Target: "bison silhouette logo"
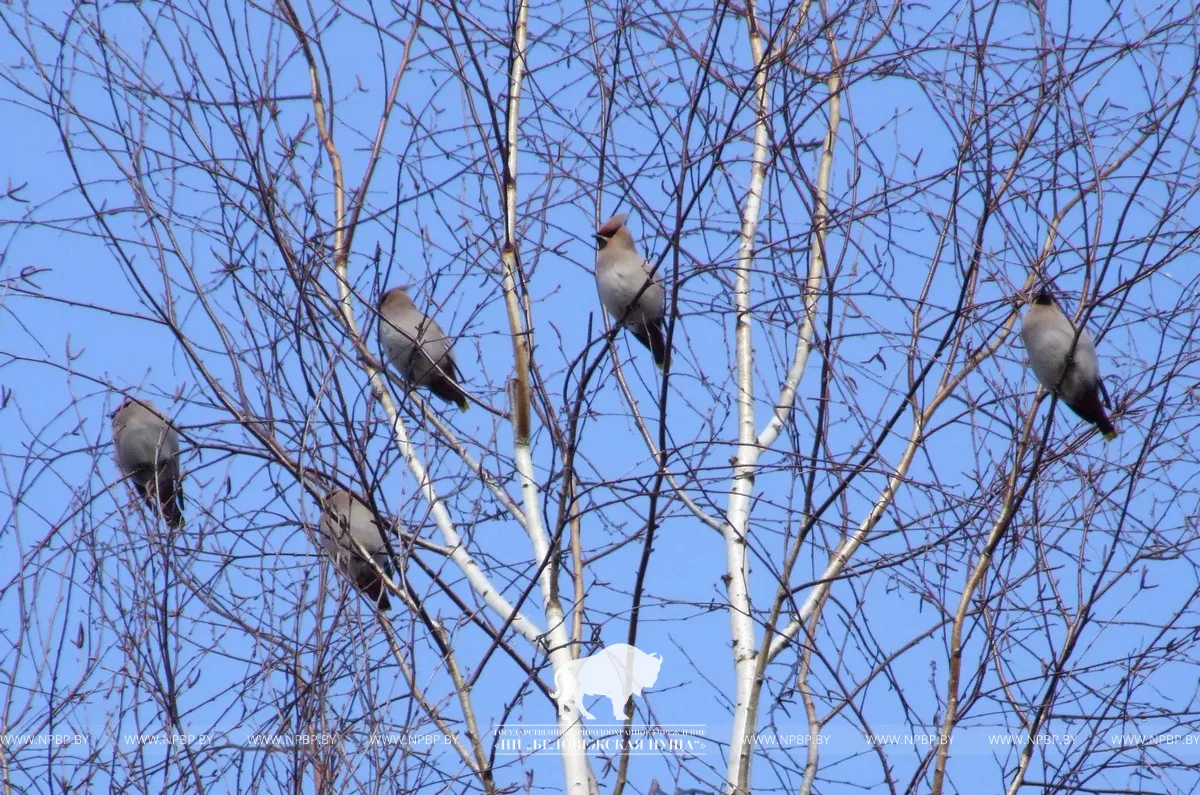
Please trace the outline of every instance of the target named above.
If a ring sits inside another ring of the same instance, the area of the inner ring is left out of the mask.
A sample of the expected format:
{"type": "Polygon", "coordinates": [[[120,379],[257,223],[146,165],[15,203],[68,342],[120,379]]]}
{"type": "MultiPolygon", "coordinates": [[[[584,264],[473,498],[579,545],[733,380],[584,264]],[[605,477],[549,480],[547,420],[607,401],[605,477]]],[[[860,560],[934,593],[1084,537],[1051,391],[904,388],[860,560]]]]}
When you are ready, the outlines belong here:
{"type": "Polygon", "coordinates": [[[628,644],[613,644],[592,655],[571,662],[556,672],[554,677],[556,692],[551,694],[562,711],[568,710],[573,703],[587,719],[596,719],[584,707],[582,697],[588,695],[603,695],[611,700],[614,719],[622,720],[628,717],[624,714],[625,704],[632,695],[641,695],[643,689],[652,687],[656,682],[662,662],[662,655],[648,654],[628,644]]]}

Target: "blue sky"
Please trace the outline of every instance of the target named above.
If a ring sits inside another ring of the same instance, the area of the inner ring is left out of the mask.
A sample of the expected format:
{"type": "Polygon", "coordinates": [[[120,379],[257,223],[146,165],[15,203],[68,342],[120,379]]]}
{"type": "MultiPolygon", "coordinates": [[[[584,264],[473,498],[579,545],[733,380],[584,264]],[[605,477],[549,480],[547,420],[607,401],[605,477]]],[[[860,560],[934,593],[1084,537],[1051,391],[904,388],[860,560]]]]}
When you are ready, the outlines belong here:
{"type": "MultiPolygon", "coordinates": [[[[0,9],[11,36],[0,43],[6,179],[23,190],[0,204],[0,382],[14,397],[0,413],[4,514],[0,604],[7,621],[4,732],[85,732],[86,747],[23,749],[11,775],[35,790],[56,777],[152,790],[177,775],[243,791],[314,771],[285,756],[244,749],[247,736],[296,730],[438,733],[419,708],[370,612],[318,553],[312,533],[319,507],[277,463],[262,438],[353,486],[426,540],[441,541],[340,326],[321,309],[317,291],[337,289],[323,254],[331,228],[330,166],[314,135],[308,79],[291,34],[258,11],[144,4],[84,8],[86,26],[51,5],[0,9]],[[164,407],[183,434],[189,521],[180,537],[166,538],[118,481],[107,418],[127,391],[164,407]],[[219,738],[190,759],[120,739],[164,729],[152,683],[163,676],[163,637],[187,727],[219,738]],[[174,99],[108,88],[149,80],[174,99]],[[65,85],[72,111],[48,112],[65,85]],[[275,104],[246,101],[267,83],[275,104]],[[265,213],[263,181],[279,211],[265,213]]],[[[1139,21],[1130,3],[1085,16],[1055,8],[1042,25],[1026,4],[1003,3],[966,14],[903,8],[889,24],[860,10],[838,23],[840,54],[854,53],[832,172],[830,231],[815,345],[788,428],[761,460],[750,527],[755,606],[766,610],[782,563],[808,514],[822,506],[788,583],[802,602],[839,541],[863,520],[900,458],[918,406],[1002,328],[1058,213],[1063,216],[1042,267],[1073,314],[1084,290],[1122,436],[1108,446],[1058,406],[1039,473],[1000,545],[965,631],[962,723],[947,779],[959,792],[1008,786],[1018,751],[991,745],[990,732],[1017,731],[1054,687],[1048,732],[1085,739],[1039,750],[1027,779],[1166,792],[1195,786],[1187,746],[1114,752],[1111,732],[1191,732],[1195,665],[1196,428],[1196,106],[1186,87],[1197,55],[1194,11],[1168,6],[1139,21]],[[977,75],[971,52],[986,35],[989,69],[977,75]]],[[[671,471],[710,516],[725,510],[735,436],[733,268],[749,170],[749,58],[744,19],[699,5],[630,7],[625,26],[611,7],[534,9],[522,112],[519,233],[544,401],[564,428],[583,367],[603,353],[592,269],[595,221],[625,210],[644,253],[679,289],[667,415],[671,471]]],[[[862,733],[922,736],[944,716],[950,618],[994,520],[1035,388],[1014,329],[937,410],[905,483],[823,608],[809,683],[828,736],[816,781],[823,792],[909,786],[929,749],[900,739],[877,755],[862,733]]],[[[468,389],[503,411],[513,357],[500,285],[497,120],[508,70],[506,16],[487,6],[464,8],[470,51],[450,7],[426,6],[349,263],[357,320],[375,350],[371,304],[385,287],[415,281],[414,297],[452,333],[468,389]]],[[[700,725],[713,741],[700,761],[635,756],[629,786],[721,788],[733,690],[723,541],[666,493],[650,555],[636,644],[665,660],[634,721],[700,725]]],[[[753,275],[756,423],[765,423],[795,346],[812,233],[813,183],[827,116],[828,51],[812,20],[772,80],[772,154],[753,275]]],[[[584,651],[626,640],[655,467],[607,359],[584,388],[578,447],[587,589],[584,651]]],[[[356,186],[411,23],[408,14],[378,5],[379,32],[349,10],[321,14],[321,44],[348,184],[356,186]]],[[[469,549],[509,600],[519,600],[536,568],[524,532],[398,392],[414,442],[469,549]]],[[[413,589],[451,635],[483,726],[552,724],[555,707],[414,561],[406,572],[413,589]]],[[[347,746],[320,758],[341,786],[467,791],[455,755],[435,744],[430,757],[347,746]]],[[[393,617],[404,663],[452,721],[461,715],[428,628],[404,611],[393,617]]],[[[808,734],[793,644],[769,668],[758,728],[771,735],[808,734]]],[[[476,409],[441,414],[515,499],[508,422],[476,409]]],[[[616,345],[632,395],[657,439],[659,377],[647,352],[623,334],[616,345]]],[[[755,791],[796,791],[805,750],[765,750],[754,764],[755,791]]],[[[558,791],[562,765],[551,756],[497,760],[497,782],[558,791]]],[[[533,441],[547,518],[559,517],[562,455],[542,418],[533,441]]],[[[480,606],[451,563],[420,555],[463,602],[480,606]]],[[[510,632],[514,653],[536,669],[546,658],[510,632]]],[[[761,9],[770,30],[796,13],[782,6],[761,9]]],[[[535,586],[522,609],[545,626],[535,586]]],[[[1042,440],[1049,400],[1031,427],[1042,440]]],[[[606,792],[614,777],[593,759],[606,792]]]]}

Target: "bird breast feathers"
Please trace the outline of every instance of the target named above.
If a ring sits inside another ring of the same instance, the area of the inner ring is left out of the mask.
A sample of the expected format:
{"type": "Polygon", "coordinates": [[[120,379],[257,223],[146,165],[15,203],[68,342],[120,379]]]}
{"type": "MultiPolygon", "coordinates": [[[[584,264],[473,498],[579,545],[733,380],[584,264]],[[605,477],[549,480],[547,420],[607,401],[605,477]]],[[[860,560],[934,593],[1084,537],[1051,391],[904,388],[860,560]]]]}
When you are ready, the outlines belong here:
{"type": "MultiPolygon", "coordinates": [[[[1040,381],[1051,390],[1060,380],[1069,354],[1074,365],[1068,379],[1072,384],[1093,385],[1099,380],[1095,349],[1089,335],[1084,330],[1076,343],[1074,330],[1065,324],[1061,327],[1045,327],[1033,330],[1036,335],[1036,345],[1030,345],[1026,339],[1031,365],[1040,381]]],[[[1063,384],[1063,392],[1071,391],[1069,384],[1063,384]]]]}
{"type": "Polygon", "coordinates": [[[356,501],[350,510],[350,521],[346,521],[342,512],[344,505],[337,506],[328,514],[324,523],[324,538],[327,550],[334,552],[338,549],[349,551],[354,547],[351,538],[359,544],[369,553],[375,553],[385,548],[382,536],[378,527],[366,506],[356,501]]]}
{"type": "Polygon", "coordinates": [[[636,297],[642,309],[657,309],[663,304],[664,294],[661,283],[657,277],[647,287],[646,282],[649,271],[646,263],[642,261],[637,263],[616,263],[601,274],[600,281],[602,297],[611,310],[624,309],[636,297]]]}
{"type": "Polygon", "coordinates": [[[419,343],[426,352],[432,355],[437,355],[444,352],[449,343],[443,330],[432,320],[422,316],[418,322],[396,323],[383,322],[380,327],[380,334],[386,346],[398,352],[411,350],[419,343]]]}
{"type": "Polygon", "coordinates": [[[159,422],[134,421],[129,423],[123,428],[118,446],[119,462],[123,469],[130,470],[149,464],[155,461],[172,462],[178,453],[178,441],[175,431],[159,422]]]}

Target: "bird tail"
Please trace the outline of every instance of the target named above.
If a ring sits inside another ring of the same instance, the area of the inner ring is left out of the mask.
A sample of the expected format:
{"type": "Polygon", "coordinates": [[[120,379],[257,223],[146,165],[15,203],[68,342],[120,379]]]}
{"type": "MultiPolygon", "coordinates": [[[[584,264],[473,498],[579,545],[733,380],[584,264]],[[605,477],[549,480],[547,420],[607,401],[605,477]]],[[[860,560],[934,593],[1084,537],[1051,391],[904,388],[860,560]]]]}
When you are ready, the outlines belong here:
{"type": "Polygon", "coordinates": [[[173,529],[179,529],[182,525],[184,520],[183,513],[184,497],[181,483],[174,479],[169,479],[164,483],[160,485],[159,501],[163,507],[164,518],[173,529]]]}
{"type": "Polygon", "coordinates": [[[1082,419],[1096,426],[1106,441],[1110,441],[1117,437],[1118,433],[1104,409],[1101,403],[1098,388],[1088,393],[1083,400],[1077,403],[1066,402],[1067,407],[1082,419]]]}
{"type": "Polygon", "coordinates": [[[161,513],[162,517],[172,529],[179,529],[183,523],[183,493],[181,484],[174,478],[157,475],[151,475],[139,484],[142,491],[143,499],[155,515],[161,513]]]}
{"type": "Polygon", "coordinates": [[[364,570],[357,576],[356,587],[382,612],[390,611],[391,604],[388,592],[381,577],[375,572],[370,570],[364,570]]]}
{"type": "Polygon", "coordinates": [[[436,396],[448,402],[456,404],[460,410],[465,411],[469,408],[470,404],[465,392],[453,377],[439,370],[430,380],[427,385],[436,396]]]}
{"type": "Polygon", "coordinates": [[[665,368],[668,354],[662,320],[647,321],[643,327],[631,326],[630,330],[639,341],[652,352],[656,365],[661,369],[665,368]]]}

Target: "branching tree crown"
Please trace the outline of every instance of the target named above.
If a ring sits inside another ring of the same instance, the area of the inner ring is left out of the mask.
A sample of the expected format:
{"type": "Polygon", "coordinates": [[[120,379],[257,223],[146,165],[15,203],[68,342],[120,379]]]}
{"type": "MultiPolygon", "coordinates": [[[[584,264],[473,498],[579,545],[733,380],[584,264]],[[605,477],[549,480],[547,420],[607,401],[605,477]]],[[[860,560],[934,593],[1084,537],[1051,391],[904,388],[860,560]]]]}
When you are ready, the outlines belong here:
{"type": "Polygon", "coordinates": [[[8,507],[0,533],[0,777],[12,791],[728,792],[1187,791],[1197,786],[1194,671],[1198,655],[1197,447],[1200,281],[1196,269],[1200,15],[1188,5],[984,2],[946,7],[874,2],[493,4],[440,0],[383,3],[17,2],[0,5],[4,185],[0,188],[0,490],[8,507]],[[1029,297],[1044,286],[1095,342],[1119,437],[1108,444],[1032,378],[1018,331],[1029,297]],[[115,465],[109,416],[127,396],[154,401],[181,436],[186,522],[172,530],[115,465]],[[619,211],[665,293],[666,368],[600,307],[594,278],[597,226],[619,211]],[[400,285],[453,341],[467,412],[405,381],[378,345],[380,295],[400,285]],[[655,681],[639,681],[615,722],[568,678],[583,658],[622,643],[662,657],[655,681]],[[383,530],[386,549],[323,553],[323,500],[335,488],[353,493],[383,530]],[[346,575],[351,555],[383,576],[393,610],[378,612],[346,575]]]}

